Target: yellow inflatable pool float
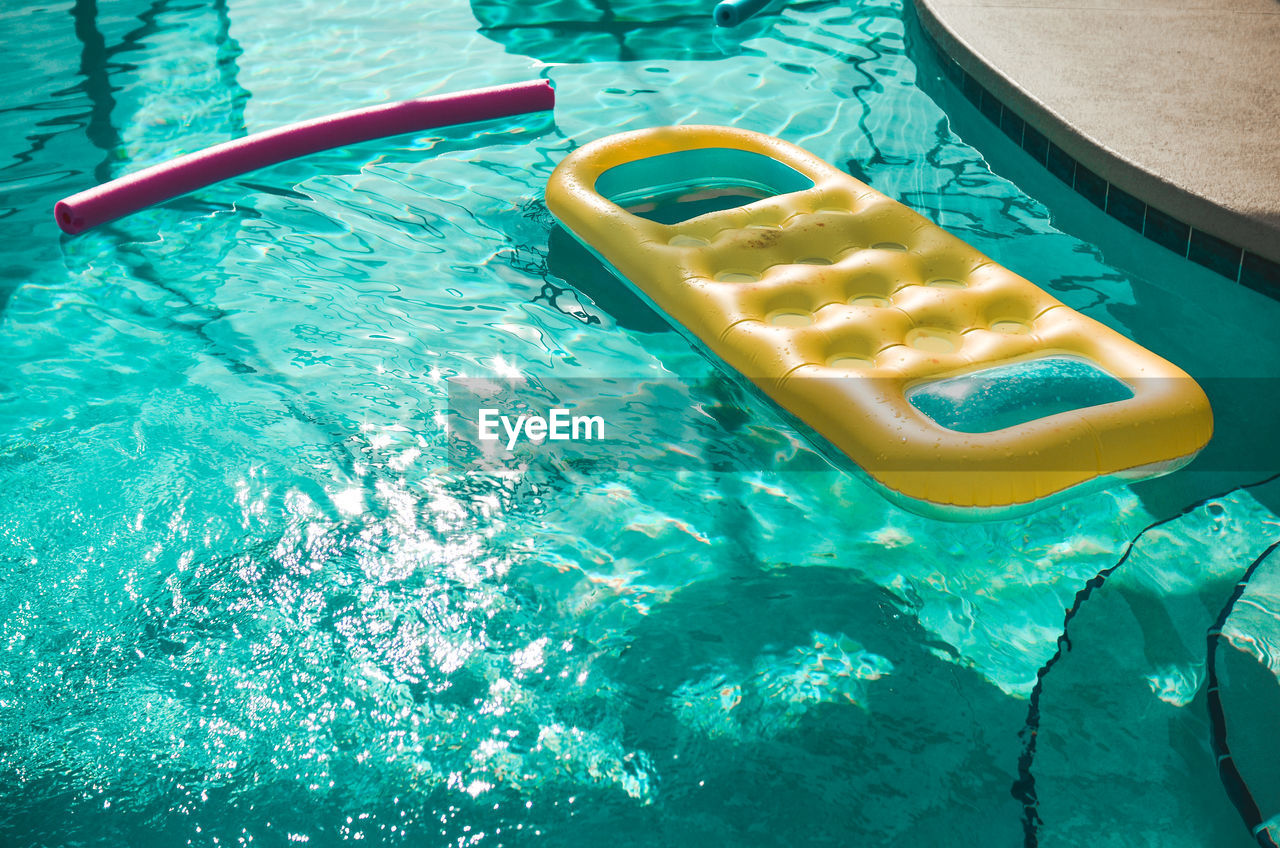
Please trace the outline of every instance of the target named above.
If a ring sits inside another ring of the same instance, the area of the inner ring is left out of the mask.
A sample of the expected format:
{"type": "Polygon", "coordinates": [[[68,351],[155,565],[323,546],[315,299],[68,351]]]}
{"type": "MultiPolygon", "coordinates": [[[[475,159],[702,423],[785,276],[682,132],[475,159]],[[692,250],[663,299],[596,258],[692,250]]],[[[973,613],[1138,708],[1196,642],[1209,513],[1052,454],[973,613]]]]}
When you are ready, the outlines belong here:
{"type": "Polygon", "coordinates": [[[1212,413],[1201,387],[1179,368],[1097,321],[1080,314],[909,209],[794,145],[759,133],[729,127],[677,126],[627,132],[590,143],[565,158],[548,180],[547,207],[566,229],[717,356],[841,450],[899,503],[947,518],[1010,515],[1087,487],[1167,473],[1193,459],[1212,435],[1212,413]]]}

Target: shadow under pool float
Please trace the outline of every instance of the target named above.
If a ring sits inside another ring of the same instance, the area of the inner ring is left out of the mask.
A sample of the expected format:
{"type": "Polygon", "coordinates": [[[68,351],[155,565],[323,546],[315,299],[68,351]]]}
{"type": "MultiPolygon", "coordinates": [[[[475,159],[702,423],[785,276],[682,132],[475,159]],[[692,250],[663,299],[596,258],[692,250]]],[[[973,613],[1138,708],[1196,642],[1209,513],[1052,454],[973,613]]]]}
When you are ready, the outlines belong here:
{"type": "Polygon", "coordinates": [[[1012,516],[1088,489],[1165,474],[1188,463],[1212,437],[1212,412],[1203,390],[1184,371],[1103,324],[1080,314],[913,211],[794,145],[759,133],[729,127],[677,126],[633,131],[597,140],[570,154],[553,172],[546,190],[547,207],[567,230],[695,340],[843,452],[893,501],[925,514],[962,519],[1012,516]]]}

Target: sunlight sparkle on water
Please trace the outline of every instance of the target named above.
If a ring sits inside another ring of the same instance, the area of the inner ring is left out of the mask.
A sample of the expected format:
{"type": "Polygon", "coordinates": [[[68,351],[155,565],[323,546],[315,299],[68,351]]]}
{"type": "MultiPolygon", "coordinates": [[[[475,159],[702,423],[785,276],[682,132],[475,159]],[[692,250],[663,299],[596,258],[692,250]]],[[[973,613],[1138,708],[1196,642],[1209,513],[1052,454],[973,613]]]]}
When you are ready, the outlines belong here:
{"type": "Polygon", "coordinates": [[[352,487],[341,491],[331,496],[334,505],[343,515],[354,516],[361,514],[364,510],[364,494],[361,489],[352,487]]]}

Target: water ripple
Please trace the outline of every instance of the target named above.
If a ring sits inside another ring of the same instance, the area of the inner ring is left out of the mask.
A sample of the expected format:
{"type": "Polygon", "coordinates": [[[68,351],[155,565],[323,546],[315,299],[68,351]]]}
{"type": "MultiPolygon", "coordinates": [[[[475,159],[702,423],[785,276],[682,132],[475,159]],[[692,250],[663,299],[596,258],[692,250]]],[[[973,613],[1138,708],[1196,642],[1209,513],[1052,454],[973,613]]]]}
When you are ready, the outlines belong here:
{"type": "MultiPolygon", "coordinates": [[[[0,711],[0,841],[15,844],[224,844],[231,842],[527,843],[531,832],[589,844],[641,832],[684,843],[781,844],[803,826],[821,843],[858,833],[876,844],[927,844],[967,833],[1011,834],[1020,824],[1009,791],[1024,698],[1055,645],[1065,605],[1151,519],[1146,490],[1115,489],[1009,522],[954,526],[902,512],[820,457],[771,405],[750,392],[719,390],[713,364],[560,242],[541,195],[552,168],[569,150],[608,133],[666,122],[726,123],[784,136],[907,202],[1078,307],[1181,360],[1204,363],[1202,301],[1176,280],[1151,282],[1106,264],[1097,248],[1057,231],[1045,206],[993,171],[922,90],[901,3],[793,3],[708,42],[709,13],[614,1],[614,19],[643,14],[652,27],[588,26],[599,5],[370,2],[307,3],[285,16],[266,2],[75,4],[75,14],[23,4],[0,13],[23,38],[6,54],[0,231],[10,248],[0,282],[0,711]],[[208,188],[68,240],[48,215],[54,199],[99,181],[229,137],[355,106],[542,75],[557,84],[556,113],[428,132],[312,155],[208,188]],[[500,472],[459,469],[442,424],[452,376],[525,380],[529,397],[550,398],[563,378],[636,377],[627,420],[646,437],[605,468],[549,458],[500,472]],[[715,460],[662,474],[644,471],[651,455],[689,451],[690,408],[715,460]]],[[[1146,542],[1157,610],[1202,587],[1186,558],[1271,531],[1270,513],[1231,502],[1227,518],[1146,542]]],[[[1280,358],[1264,305],[1227,291],[1221,308],[1259,319],[1214,329],[1263,362],[1280,358]]],[[[1145,696],[1173,709],[1199,681],[1195,665],[1174,657],[1140,666],[1145,696]]]]}

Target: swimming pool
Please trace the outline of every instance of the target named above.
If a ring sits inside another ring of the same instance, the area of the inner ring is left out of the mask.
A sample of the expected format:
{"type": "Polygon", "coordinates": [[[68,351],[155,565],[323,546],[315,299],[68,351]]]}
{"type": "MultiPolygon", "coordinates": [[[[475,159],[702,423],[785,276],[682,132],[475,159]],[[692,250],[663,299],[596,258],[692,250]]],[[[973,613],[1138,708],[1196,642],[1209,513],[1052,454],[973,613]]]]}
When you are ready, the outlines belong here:
{"type": "MultiPolygon", "coordinates": [[[[1206,633],[1233,604],[1235,585],[1280,533],[1278,492],[1254,444],[1280,353],[1273,331],[1280,305],[1139,245],[1012,163],[996,170],[956,130],[963,118],[936,88],[910,12],[899,3],[798,3],[723,33],[690,4],[316,3],[290,15],[264,2],[10,7],[3,121],[6,260],[0,283],[0,474],[0,843],[17,845],[440,844],[1049,844],[1253,845],[1215,766],[1206,633]],[[786,138],[902,200],[1066,302],[1191,371],[1209,390],[1219,422],[1214,452],[1178,475],[1083,497],[1013,521],[955,525],[903,512],[821,457],[766,401],[721,382],[712,364],[566,249],[541,200],[550,169],[576,145],[622,129],[692,121],[738,125],[786,138]],[[556,112],[334,150],[257,172],[74,238],[60,237],[51,203],[90,184],[238,134],[363,104],[541,76],[557,85],[556,112]],[[442,426],[451,378],[509,379],[516,374],[550,393],[574,380],[628,380],[651,388],[650,431],[610,467],[540,459],[522,470],[486,471],[455,462],[442,426]],[[680,447],[691,407],[722,452],[709,461],[654,466],[652,446],[680,447]],[[1056,655],[1068,607],[1072,650],[1056,655]]],[[[1261,752],[1274,745],[1244,707],[1265,701],[1266,679],[1220,679],[1227,733],[1261,752]]],[[[1261,617],[1225,630],[1234,645],[1274,657],[1279,624],[1261,617]]],[[[1265,796],[1266,780],[1242,761],[1243,781],[1265,796]]]]}

